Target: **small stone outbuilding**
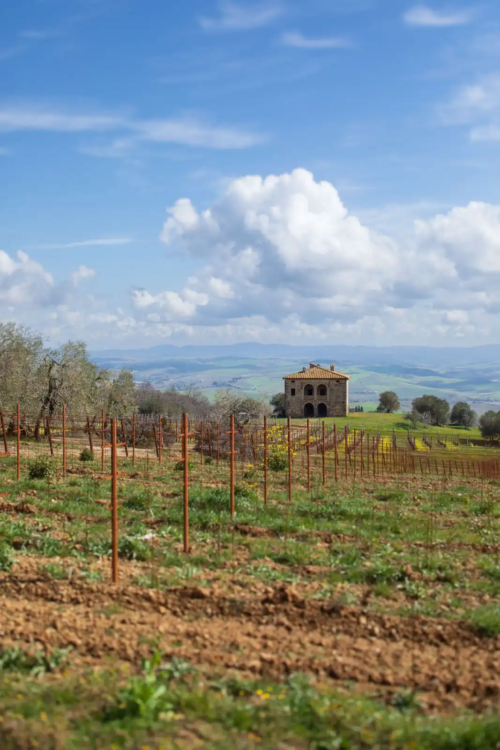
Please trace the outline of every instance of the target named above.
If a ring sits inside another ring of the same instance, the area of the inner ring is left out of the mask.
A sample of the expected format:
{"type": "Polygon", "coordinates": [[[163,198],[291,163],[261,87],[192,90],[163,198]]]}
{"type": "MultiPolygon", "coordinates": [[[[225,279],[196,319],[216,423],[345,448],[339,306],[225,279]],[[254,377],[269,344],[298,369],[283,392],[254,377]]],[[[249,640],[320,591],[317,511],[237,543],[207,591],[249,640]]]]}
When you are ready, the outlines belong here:
{"type": "Polygon", "coordinates": [[[309,368],[303,368],[301,372],[285,376],[286,415],[295,418],[307,418],[344,417],[349,415],[349,376],[336,371],[333,363],[329,369],[311,363],[309,368]]]}

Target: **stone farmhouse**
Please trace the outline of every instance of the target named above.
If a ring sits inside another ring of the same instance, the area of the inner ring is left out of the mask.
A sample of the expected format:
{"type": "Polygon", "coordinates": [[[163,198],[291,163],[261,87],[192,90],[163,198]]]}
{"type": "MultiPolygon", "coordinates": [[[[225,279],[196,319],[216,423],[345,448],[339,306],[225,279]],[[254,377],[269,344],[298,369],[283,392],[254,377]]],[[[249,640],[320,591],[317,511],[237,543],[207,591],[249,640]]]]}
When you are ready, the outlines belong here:
{"type": "Polygon", "coordinates": [[[286,416],[294,418],[307,418],[344,417],[349,415],[349,376],[335,370],[335,366],[331,364],[329,369],[311,363],[309,368],[303,368],[300,372],[285,376],[286,416]]]}

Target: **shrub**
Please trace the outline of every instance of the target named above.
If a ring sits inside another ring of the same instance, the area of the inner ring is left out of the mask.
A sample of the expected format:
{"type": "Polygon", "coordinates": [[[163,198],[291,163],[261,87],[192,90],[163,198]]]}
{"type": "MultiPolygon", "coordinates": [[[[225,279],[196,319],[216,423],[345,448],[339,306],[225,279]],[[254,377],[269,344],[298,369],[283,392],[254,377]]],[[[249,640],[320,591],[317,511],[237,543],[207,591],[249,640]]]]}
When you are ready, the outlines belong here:
{"type": "MultiPolygon", "coordinates": [[[[183,471],[184,469],[184,462],[185,461],[181,460],[175,464],[175,471],[183,471]]],[[[188,467],[189,471],[194,469],[194,463],[192,460],[188,460],[188,467]]]]}
{"type": "Polygon", "coordinates": [[[276,472],[280,472],[286,470],[288,466],[288,460],[286,456],[282,453],[275,452],[270,455],[267,462],[268,468],[272,471],[276,472]]]}
{"type": "Polygon", "coordinates": [[[30,462],[28,474],[30,480],[45,479],[51,480],[55,473],[54,466],[50,459],[44,457],[40,457],[30,462]]]}
{"type": "Polygon", "coordinates": [[[86,449],[83,449],[80,455],[80,461],[83,462],[90,462],[94,461],[94,455],[92,451],[88,448],[84,448],[86,449]]]}
{"type": "Polygon", "coordinates": [[[210,456],[208,456],[204,458],[204,463],[207,465],[212,465],[213,463],[213,458],[210,456]]]}

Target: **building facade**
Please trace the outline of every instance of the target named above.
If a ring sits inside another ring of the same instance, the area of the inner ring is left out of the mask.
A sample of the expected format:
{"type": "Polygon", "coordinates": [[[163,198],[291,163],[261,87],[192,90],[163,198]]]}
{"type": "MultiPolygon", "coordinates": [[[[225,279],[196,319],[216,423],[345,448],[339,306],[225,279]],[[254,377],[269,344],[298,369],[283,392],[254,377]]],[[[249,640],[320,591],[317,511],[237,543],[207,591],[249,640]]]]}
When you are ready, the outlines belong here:
{"type": "Polygon", "coordinates": [[[303,368],[301,372],[285,376],[286,415],[293,418],[309,418],[344,417],[349,415],[349,376],[336,371],[333,363],[329,369],[311,363],[309,368],[303,368]]]}

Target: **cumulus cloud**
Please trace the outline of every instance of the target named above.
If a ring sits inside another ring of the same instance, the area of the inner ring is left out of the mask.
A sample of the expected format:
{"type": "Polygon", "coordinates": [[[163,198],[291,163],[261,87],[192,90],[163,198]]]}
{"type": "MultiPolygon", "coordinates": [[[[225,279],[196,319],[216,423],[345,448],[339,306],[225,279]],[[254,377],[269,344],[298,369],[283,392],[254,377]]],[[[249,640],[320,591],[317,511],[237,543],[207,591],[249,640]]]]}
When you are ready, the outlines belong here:
{"type": "Polygon", "coordinates": [[[38,263],[29,258],[27,254],[21,251],[17,252],[17,260],[12,257],[4,251],[0,249],[0,301],[12,305],[25,305],[29,306],[38,305],[46,305],[54,302],[58,296],[58,291],[52,275],[48,272],[38,263]]]}
{"type": "Polygon", "coordinates": [[[95,276],[96,274],[95,270],[88,267],[84,265],[80,265],[77,271],[73,272],[71,276],[74,286],[78,286],[81,282],[89,279],[95,276]]]}
{"type": "Polygon", "coordinates": [[[310,172],[299,169],[290,174],[264,178],[251,176],[233,181],[225,194],[211,209],[198,213],[189,199],[180,199],[170,210],[160,238],[174,251],[195,256],[211,264],[194,281],[195,288],[211,291],[209,278],[215,277],[231,288],[231,295],[212,294],[203,315],[224,316],[228,314],[253,314],[265,310],[275,318],[297,309],[308,315],[323,314],[326,306],[346,313],[360,304],[370,307],[384,288],[388,288],[397,277],[400,263],[397,245],[389,238],[372,231],[347,211],[333,185],[327,182],[316,182],[310,172]]]}
{"type": "Polygon", "coordinates": [[[199,259],[202,269],[189,279],[183,292],[135,290],[131,298],[139,326],[145,323],[183,327],[183,335],[210,335],[217,338],[276,340],[313,336],[317,340],[340,340],[433,341],[433,337],[468,337],[493,330],[500,305],[497,289],[500,278],[500,206],[475,202],[415,223],[404,240],[396,240],[367,226],[346,208],[333,184],[316,181],[312,174],[300,168],[291,173],[266,177],[250,176],[232,181],[224,194],[209,209],[199,212],[188,198],[180,199],[170,208],[160,237],[170,252],[199,259]]]}
{"type": "Polygon", "coordinates": [[[198,269],[181,288],[133,289],[130,294],[130,311],[108,309],[106,302],[86,296],[85,311],[78,304],[79,284],[92,277],[94,270],[80,265],[68,283],[60,284],[40,265],[21,252],[16,258],[0,251],[0,302],[8,307],[50,310],[52,330],[95,340],[106,337],[138,342],[168,338],[176,342],[289,341],[379,343],[478,343],[498,339],[500,303],[500,206],[477,201],[417,221],[396,239],[371,227],[370,214],[362,220],[348,210],[332,183],[316,181],[309,171],[298,169],[288,174],[244,177],[232,181],[212,206],[200,211],[187,197],[170,206],[161,234],[167,253],[193,259],[198,269]]]}

